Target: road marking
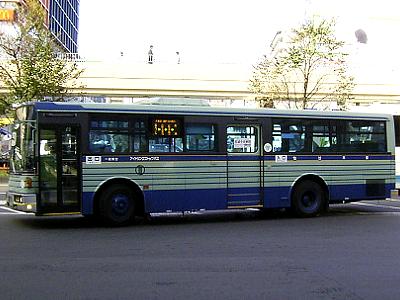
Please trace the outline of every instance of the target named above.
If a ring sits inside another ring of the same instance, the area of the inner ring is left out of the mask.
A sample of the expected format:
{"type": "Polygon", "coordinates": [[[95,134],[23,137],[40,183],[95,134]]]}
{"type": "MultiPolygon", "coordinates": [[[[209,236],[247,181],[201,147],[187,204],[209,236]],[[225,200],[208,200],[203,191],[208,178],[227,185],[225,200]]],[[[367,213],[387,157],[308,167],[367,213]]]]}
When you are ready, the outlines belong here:
{"type": "Polygon", "coordinates": [[[0,206],[0,209],[6,210],[8,212],[0,212],[0,214],[10,214],[10,212],[14,214],[26,214],[25,212],[17,211],[13,209],[6,207],[2,206],[1,208],[0,206]]]}
{"type": "Polygon", "coordinates": [[[354,203],[350,203],[354,205],[367,206],[381,208],[388,208],[398,210],[400,210],[400,207],[393,206],[387,205],[383,205],[367,203],[356,202],[352,202],[354,203]]]}
{"type": "Polygon", "coordinates": [[[400,203],[400,199],[396,198],[388,198],[386,199],[385,200],[385,201],[396,202],[400,203]]]}

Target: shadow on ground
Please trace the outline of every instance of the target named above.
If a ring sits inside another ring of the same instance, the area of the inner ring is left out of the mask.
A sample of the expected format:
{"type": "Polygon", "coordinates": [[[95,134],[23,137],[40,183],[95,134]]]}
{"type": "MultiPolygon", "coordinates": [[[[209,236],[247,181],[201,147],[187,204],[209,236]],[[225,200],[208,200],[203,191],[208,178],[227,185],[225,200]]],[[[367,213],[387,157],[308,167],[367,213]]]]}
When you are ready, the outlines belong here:
{"type": "MultiPolygon", "coordinates": [[[[257,210],[238,210],[236,211],[220,211],[198,212],[173,213],[159,214],[153,214],[149,217],[139,219],[127,227],[176,225],[193,224],[210,223],[233,222],[247,222],[265,220],[285,219],[293,217],[289,212],[276,210],[273,211],[261,212],[257,210]]],[[[26,226],[35,229],[63,229],[86,228],[114,228],[94,218],[79,216],[42,216],[38,217],[31,215],[15,215],[14,222],[21,226],[26,226]]]]}
{"type": "MultiPolygon", "coordinates": [[[[248,222],[266,220],[297,219],[288,211],[284,210],[271,210],[263,211],[248,209],[250,210],[236,210],[197,212],[153,214],[149,217],[139,219],[133,224],[127,226],[130,227],[153,226],[178,225],[209,223],[234,222],[248,222]]],[[[90,228],[114,228],[112,226],[105,224],[94,218],[90,217],[77,216],[37,217],[30,215],[16,215],[12,222],[35,229],[67,229],[90,228]]],[[[329,211],[320,216],[321,218],[342,216],[359,215],[376,212],[382,212],[381,210],[377,211],[370,208],[359,207],[350,205],[332,205],[329,211]]]]}

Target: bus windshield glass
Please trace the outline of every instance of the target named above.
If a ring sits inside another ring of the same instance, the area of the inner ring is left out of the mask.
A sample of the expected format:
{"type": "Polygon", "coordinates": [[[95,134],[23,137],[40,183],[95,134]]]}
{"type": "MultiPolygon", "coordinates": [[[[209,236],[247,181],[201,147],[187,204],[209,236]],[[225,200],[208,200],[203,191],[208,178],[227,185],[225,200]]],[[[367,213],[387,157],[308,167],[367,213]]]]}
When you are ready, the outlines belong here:
{"type": "Polygon", "coordinates": [[[11,168],[12,173],[29,172],[34,171],[34,143],[35,121],[27,120],[28,116],[27,112],[27,107],[22,107],[18,109],[16,115],[18,120],[14,124],[12,131],[12,143],[10,160],[11,168]]]}

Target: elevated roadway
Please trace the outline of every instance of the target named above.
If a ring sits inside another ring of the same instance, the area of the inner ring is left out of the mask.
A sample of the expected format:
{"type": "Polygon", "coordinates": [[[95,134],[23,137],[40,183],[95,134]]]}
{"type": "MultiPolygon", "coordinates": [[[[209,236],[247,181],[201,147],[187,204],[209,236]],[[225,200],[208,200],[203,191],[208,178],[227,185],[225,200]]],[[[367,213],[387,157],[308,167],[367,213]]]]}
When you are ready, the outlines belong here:
{"type": "MultiPolygon", "coordinates": [[[[118,102],[127,97],[137,98],[142,97],[177,97],[242,100],[252,100],[256,96],[249,91],[249,86],[253,71],[253,66],[241,64],[170,64],[166,63],[152,64],[133,62],[125,58],[106,61],[82,60],[73,61],[84,70],[79,83],[72,89],[72,93],[76,95],[107,97],[112,102],[118,102]]],[[[368,105],[375,103],[396,104],[400,103],[400,83],[398,79],[400,75],[399,70],[383,70],[376,66],[355,69],[353,73],[356,78],[353,103],[357,105],[368,105]]],[[[7,90],[0,88],[0,92],[7,90]]]]}

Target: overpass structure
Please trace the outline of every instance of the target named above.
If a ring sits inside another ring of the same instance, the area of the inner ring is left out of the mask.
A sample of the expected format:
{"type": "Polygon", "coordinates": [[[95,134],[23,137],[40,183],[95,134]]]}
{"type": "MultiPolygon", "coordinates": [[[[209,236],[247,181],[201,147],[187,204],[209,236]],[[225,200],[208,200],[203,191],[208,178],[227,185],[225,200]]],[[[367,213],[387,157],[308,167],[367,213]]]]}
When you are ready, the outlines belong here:
{"type": "MultiPolygon", "coordinates": [[[[71,91],[73,95],[98,98],[105,102],[129,102],[134,98],[163,97],[201,98],[224,101],[253,101],[256,95],[250,92],[249,87],[253,71],[253,65],[233,64],[178,64],[158,63],[152,64],[132,62],[122,56],[121,58],[107,61],[74,60],[84,71],[81,76],[79,84],[71,91]]],[[[366,69],[359,68],[354,70],[355,81],[356,85],[353,93],[354,99],[352,105],[357,106],[367,106],[378,103],[387,104],[400,104],[400,70],[383,70],[378,66],[369,65],[366,69]]],[[[7,91],[0,87],[0,93],[7,91]]]]}
{"type": "MultiPolygon", "coordinates": [[[[237,64],[169,64],[165,63],[151,64],[132,62],[126,59],[122,58],[111,61],[80,61],[78,65],[85,70],[81,77],[81,84],[84,88],[75,88],[73,94],[101,97],[107,98],[107,102],[121,102],[125,99],[147,97],[174,97],[203,98],[221,100],[253,100],[256,96],[248,89],[254,66],[237,64]]],[[[374,103],[393,104],[400,104],[400,70],[384,70],[377,65],[373,66],[369,65],[367,69],[359,68],[354,70],[355,84],[353,105],[370,105],[374,103]]]]}
{"type": "Polygon", "coordinates": [[[84,71],[80,78],[83,88],[77,88],[73,93],[91,96],[103,96],[109,98],[111,102],[119,101],[124,98],[151,97],[185,97],[189,98],[226,99],[242,100],[254,97],[249,90],[249,80],[252,74],[252,67],[243,65],[227,64],[218,65],[174,64],[161,63],[157,64],[133,63],[123,59],[111,61],[84,61],[79,63],[84,71]]]}

